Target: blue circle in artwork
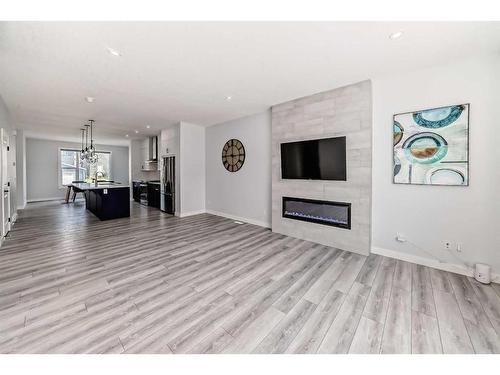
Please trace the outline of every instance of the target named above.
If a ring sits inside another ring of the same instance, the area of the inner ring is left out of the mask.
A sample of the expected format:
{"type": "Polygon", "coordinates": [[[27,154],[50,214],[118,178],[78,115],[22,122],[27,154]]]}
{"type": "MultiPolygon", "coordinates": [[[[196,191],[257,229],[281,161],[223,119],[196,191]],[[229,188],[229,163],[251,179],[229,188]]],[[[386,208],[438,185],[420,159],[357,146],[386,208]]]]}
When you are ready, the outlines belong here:
{"type": "Polygon", "coordinates": [[[423,127],[435,129],[444,127],[449,125],[457,120],[460,116],[465,108],[464,105],[456,105],[458,106],[445,107],[421,111],[413,113],[413,118],[415,122],[419,125],[423,127]]]}
{"type": "Polygon", "coordinates": [[[407,139],[402,146],[405,154],[406,158],[412,162],[422,164],[432,164],[442,159],[447,153],[448,149],[448,145],[445,139],[441,136],[435,133],[427,132],[419,133],[412,136],[407,139]]]}

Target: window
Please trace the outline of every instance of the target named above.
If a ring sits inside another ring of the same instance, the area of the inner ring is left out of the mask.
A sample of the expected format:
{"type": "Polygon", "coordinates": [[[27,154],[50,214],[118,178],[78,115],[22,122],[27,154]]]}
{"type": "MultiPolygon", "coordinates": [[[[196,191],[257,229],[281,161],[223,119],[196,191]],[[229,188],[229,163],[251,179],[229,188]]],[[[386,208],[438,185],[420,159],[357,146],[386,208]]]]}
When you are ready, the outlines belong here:
{"type": "Polygon", "coordinates": [[[90,166],[89,171],[89,175],[91,178],[95,178],[97,172],[97,180],[111,180],[110,171],[110,160],[111,154],[108,152],[97,152],[98,156],[98,160],[96,164],[90,166]]]}
{"type": "Polygon", "coordinates": [[[70,184],[74,181],[85,181],[93,178],[97,175],[98,180],[111,180],[111,152],[97,152],[98,158],[98,162],[94,165],[90,165],[86,162],[82,162],[80,158],[80,151],[72,149],[60,149],[59,178],[59,183],[60,187],[66,186],[70,184]]]}
{"type": "Polygon", "coordinates": [[[65,186],[77,180],[85,180],[87,176],[86,175],[86,171],[83,167],[80,158],[80,152],[75,150],[60,149],[60,167],[61,185],[65,186]]]}

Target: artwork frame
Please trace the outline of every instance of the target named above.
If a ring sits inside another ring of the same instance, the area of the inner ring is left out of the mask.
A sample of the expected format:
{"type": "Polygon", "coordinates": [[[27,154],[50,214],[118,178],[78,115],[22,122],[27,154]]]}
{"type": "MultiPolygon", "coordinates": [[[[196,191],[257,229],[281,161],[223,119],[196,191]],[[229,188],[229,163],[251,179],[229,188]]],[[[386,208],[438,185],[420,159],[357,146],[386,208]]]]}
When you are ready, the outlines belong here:
{"type": "Polygon", "coordinates": [[[457,186],[467,187],[470,183],[469,169],[470,169],[469,154],[470,112],[470,103],[463,103],[404,112],[394,114],[392,123],[393,133],[392,183],[400,185],[457,186]]]}

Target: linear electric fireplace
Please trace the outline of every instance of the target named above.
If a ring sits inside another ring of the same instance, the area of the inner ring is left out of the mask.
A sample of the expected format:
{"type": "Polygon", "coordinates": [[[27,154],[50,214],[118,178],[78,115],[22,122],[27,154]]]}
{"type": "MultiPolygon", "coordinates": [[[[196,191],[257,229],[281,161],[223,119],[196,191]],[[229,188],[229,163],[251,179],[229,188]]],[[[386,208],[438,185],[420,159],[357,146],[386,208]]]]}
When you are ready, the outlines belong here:
{"type": "Polygon", "coordinates": [[[282,197],[282,217],[316,223],[348,229],[351,229],[351,203],[316,200],[288,197],[282,197]]]}

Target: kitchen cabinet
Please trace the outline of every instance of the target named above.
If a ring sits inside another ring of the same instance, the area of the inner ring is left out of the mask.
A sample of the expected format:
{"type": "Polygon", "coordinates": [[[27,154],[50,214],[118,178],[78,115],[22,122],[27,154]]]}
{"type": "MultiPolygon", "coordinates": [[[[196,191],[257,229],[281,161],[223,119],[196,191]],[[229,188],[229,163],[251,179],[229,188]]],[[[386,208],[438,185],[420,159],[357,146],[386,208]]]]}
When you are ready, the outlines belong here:
{"type": "Polygon", "coordinates": [[[104,185],[95,186],[94,184],[80,183],[76,183],[71,186],[85,192],[86,208],[101,220],[107,220],[126,217],[130,217],[130,190],[128,186],[104,185]]]}
{"type": "Polygon", "coordinates": [[[159,209],[160,207],[160,183],[155,182],[155,183],[148,182],[147,184],[147,188],[148,206],[154,207],[159,209]]]}
{"type": "Polygon", "coordinates": [[[140,181],[133,181],[133,197],[134,201],[140,203],[140,181]]]}

